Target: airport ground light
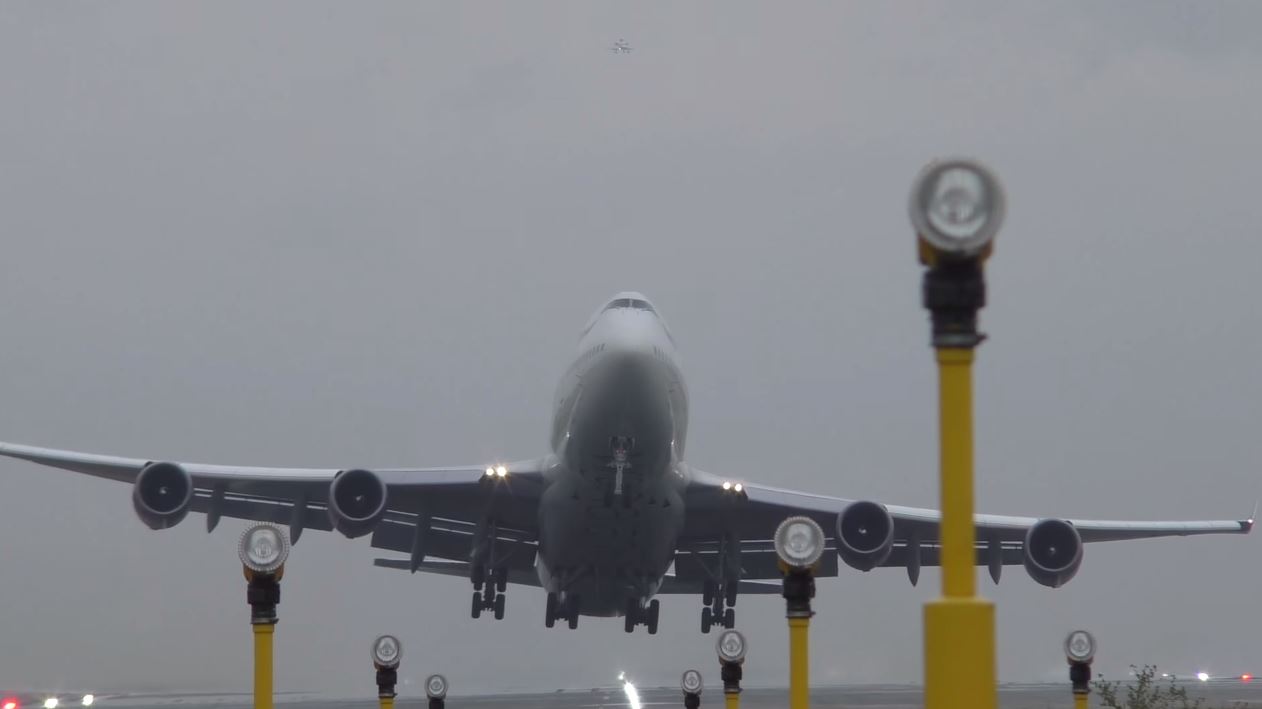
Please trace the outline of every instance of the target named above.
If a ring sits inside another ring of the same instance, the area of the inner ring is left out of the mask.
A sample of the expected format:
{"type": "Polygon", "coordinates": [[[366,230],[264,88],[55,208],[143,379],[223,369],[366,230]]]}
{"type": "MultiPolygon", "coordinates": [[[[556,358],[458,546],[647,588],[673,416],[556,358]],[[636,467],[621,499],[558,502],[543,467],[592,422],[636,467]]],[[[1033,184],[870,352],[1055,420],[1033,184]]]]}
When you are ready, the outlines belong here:
{"type": "Polygon", "coordinates": [[[1091,669],[1096,649],[1095,641],[1092,635],[1084,630],[1074,630],[1066,638],[1064,644],[1064,650],[1070,669],[1070,677],[1075,709],[1087,709],[1090,689],[1091,669]]]}
{"type": "Polygon", "coordinates": [[[739,709],[741,689],[740,683],[743,676],[743,666],[747,651],[747,643],[744,635],[733,629],[727,629],[720,634],[716,642],[716,650],[721,668],[721,678],[723,683],[726,709],[739,709]]]}
{"type": "Polygon", "coordinates": [[[1155,665],[1135,666],[1131,665],[1133,676],[1130,682],[1111,681],[1101,677],[1091,682],[1097,698],[1095,704],[1106,709],[1211,709],[1202,698],[1195,698],[1174,677],[1159,674],[1155,665]]]}
{"type": "Polygon", "coordinates": [[[444,676],[440,674],[435,674],[427,677],[425,685],[429,709],[444,709],[445,705],[445,700],[448,690],[448,683],[444,676]]]}
{"type": "Polygon", "coordinates": [[[994,605],[976,596],[972,406],[972,369],[974,350],[985,337],[977,330],[977,314],[987,301],[983,265],[993,249],[993,240],[1004,217],[1004,192],[992,172],[970,160],[950,159],[927,164],[913,184],[909,213],[916,232],[919,260],[927,267],[922,284],[923,304],[931,313],[932,335],[939,375],[940,503],[940,563],[942,570],[942,597],[926,604],[924,612],[925,702],[926,709],[994,709],[997,705],[994,605]]]}
{"type": "Polygon", "coordinates": [[[379,705],[382,709],[392,709],[396,695],[397,672],[402,656],[402,646],[400,641],[392,635],[381,635],[374,640],[371,651],[373,664],[376,674],[375,679],[378,691],[379,705]]]}
{"type": "Polygon", "coordinates": [[[251,608],[251,624],[254,641],[254,669],[253,688],[255,709],[273,709],[273,649],[274,629],[278,620],[277,609],[280,599],[280,583],[290,548],[289,541],[283,530],[271,524],[263,523],[248,527],[239,539],[238,552],[247,584],[247,601],[251,608]]]}
{"type": "Polygon", "coordinates": [[[694,669],[688,669],[683,674],[681,678],[681,688],[684,695],[684,705],[685,709],[697,709],[700,705],[700,699],[703,689],[703,681],[700,672],[694,669]]]}
{"type": "Polygon", "coordinates": [[[786,614],[790,636],[790,709],[809,709],[809,626],[812,615],[811,600],[815,594],[814,572],[825,550],[825,535],[819,524],[806,516],[793,516],[784,520],[778,527],[774,535],[774,546],[779,559],[778,564],[783,576],[783,596],[786,602],[786,614]]]}

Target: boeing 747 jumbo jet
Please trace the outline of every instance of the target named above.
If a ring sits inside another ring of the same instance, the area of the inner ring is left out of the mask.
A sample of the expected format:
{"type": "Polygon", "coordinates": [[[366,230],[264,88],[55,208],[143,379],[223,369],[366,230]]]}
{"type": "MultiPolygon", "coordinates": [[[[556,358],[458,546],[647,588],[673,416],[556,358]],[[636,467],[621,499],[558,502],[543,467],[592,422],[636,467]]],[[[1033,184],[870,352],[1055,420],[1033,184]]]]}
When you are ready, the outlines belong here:
{"type": "MultiPolygon", "coordinates": [[[[205,514],[209,531],[225,516],[287,525],[293,543],[308,529],[337,530],[349,538],[371,535],[371,546],[397,555],[375,560],[378,567],[469,577],[473,587],[470,613],[477,619],[485,610],[502,619],[508,583],[540,587],[546,591],[545,625],[552,628],[559,619],[574,629],[580,616],[622,616],[627,633],[642,625],[657,632],[660,593],[701,595],[700,630],[735,625],[734,605],[740,594],[779,594],[781,577],[771,539],[778,524],[789,515],[808,515],[828,531],[828,548],[816,575],[836,577],[842,564],[863,571],[886,566],[903,567],[914,585],[923,566],[939,564],[938,511],[797,492],[703,472],[684,463],[689,402],[672,335],[652,304],[638,292],[620,293],[597,310],[580,335],[579,353],[562,377],[552,409],[550,452],[541,458],[458,467],[369,470],[357,468],[267,468],[168,462],[0,444],[0,455],[129,483],[136,514],[152,529],[172,527],[193,511],[205,514]]],[[[1168,536],[1250,532],[1254,521],[1135,522],[977,515],[977,559],[998,583],[1003,566],[1021,564],[1036,582],[1054,588],[1070,580],[1080,568],[1084,543],[1168,536]]]]}

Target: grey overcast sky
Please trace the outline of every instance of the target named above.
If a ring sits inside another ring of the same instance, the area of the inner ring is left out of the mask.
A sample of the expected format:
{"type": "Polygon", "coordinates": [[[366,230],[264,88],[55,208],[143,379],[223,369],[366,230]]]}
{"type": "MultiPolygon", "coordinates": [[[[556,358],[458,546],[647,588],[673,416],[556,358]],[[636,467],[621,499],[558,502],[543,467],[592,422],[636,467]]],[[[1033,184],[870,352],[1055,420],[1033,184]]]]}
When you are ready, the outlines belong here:
{"type": "MultiPolygon", "coordinates": [[[[986,160],[1006,182],[1010,213],[988,268],[991,292],[976,375],[978,509],[989,512],[1115,518],[1245,518],[1262,490],[1262,330],[1259,326],[1262,5],[1247,2],[637,3],[11,2],[0,13],[0,440],[142,457],[266,465],[453,465],[544,453],[551,392],[592,309],[618,289],[644,290],[663,311],[680,343],[693,399],[689,461],[706,470],[808,491],[936,506],[935,377],[905,201],[912,177],[933,156],[967,154],[986,160]],[[607,50],[620,37],[636,48],[629,56],[607,50]]],[[[201,517],[159,534],[135,520],[125,486],[7,460],[0,464],[0,686],[248,690],[249,632],[233,522],[207,536],[201,517]]],[[[514,588],[504,622],[468,618],[468,582],[374,569],[368,542],[310,532],[290,560],[277,642],[278,688],[370,694],[369,639],[390,630],[406,642],[405,679],[443,670],[458,689],[594,686],[624,670],[651,682],[673,683],[687,664],[714,674],[713,635],[699,635],[697,598],[665,598],[659,636],[625,635],[618,620],[585,619],[576,632],[543,629],[543,593],[514,588]]],[[[1096,632],[1106,674],[1146,661],[1177,670],[1259,671],[1259,539],[1222,537],[1092,545],[1074,582],[1051,591],[1009,567],[1000,586],[979,585],[996,602],[1002,679],[1063,679],[1060,639],[1076,625],[1096,632]]],[[[938,591],[936,572],[913,588],[899,569],[821,581],[813,629],[814,677],[820,681],[920,681],[921,605],[938,591]]],[[[787,678],[782,600],[742,599],[739,623],[752,637],[748,682],[781,685],[787,678]]]]}

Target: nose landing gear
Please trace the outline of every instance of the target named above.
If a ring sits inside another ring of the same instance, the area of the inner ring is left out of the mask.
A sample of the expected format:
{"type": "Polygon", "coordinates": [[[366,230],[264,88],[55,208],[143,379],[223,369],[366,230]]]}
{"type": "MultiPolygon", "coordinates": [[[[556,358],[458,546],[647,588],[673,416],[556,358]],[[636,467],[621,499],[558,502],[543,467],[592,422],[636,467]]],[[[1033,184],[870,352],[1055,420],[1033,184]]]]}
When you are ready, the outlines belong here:
{"type": "Polygon", "coordinates": [[[719,584],[713,581],[706,581],[703,587],[703,608],[701,616],[701,631],[708,634],[712,626],[717,625],[726,629],[732,629],[735,625],[735,614],[734,607],[737,596],[737,587],[735,582],[730,582],[719,584]]]}
{"type": "Polygon", "coordinates": [[[507,570],[504,566],[489,570],[481,564],[475,564],[471,570],[471,578],[474,588],[472,596],[471,614],[472,618],[479,618],[483,610],[492,610],[495,620],[503,619],[505,612],[507,577],[507,570]]]}
{"type": "Polygon", "coordinates": [[[568,594],[563,598],[555,592],[548,592],[547,597],[545,615],[545,627],[553,628],[557,620],[566,620],[570,629],[577,629],[580,603],[581,599],[576,595],[568,594]]]}
{"type": "Polygon", "coordinates": [[[660,604],[658,600],[654,599],[646,603],[637,598],[628,598],[624,618],[624,628],[627,633],[632,633],[637,625],[645,625],[649,634],[653,635],[657,633],[659,616],[660,604]]]}

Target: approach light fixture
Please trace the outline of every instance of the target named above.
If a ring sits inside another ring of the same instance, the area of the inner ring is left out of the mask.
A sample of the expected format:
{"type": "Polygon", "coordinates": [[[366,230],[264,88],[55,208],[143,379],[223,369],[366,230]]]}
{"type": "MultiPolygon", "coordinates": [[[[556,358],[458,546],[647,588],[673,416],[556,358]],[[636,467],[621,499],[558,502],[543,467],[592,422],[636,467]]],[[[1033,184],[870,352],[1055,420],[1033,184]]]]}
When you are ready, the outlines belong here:
{"type": "Polygon", "coordinates": [[[999,180],[990,170],[975,161],[959,158],[933,161],[922,170],[912,185],[909,210],[912,223],[920,239],[937,257],[949,259],[969,259],[985,256],[1005,216],[1005,197],[999,180]]]}
{"type": "Polygon", "coordinates": [[[245,568],[252,572],[262,574],[275,574],[282,570],[290,550],[289,540],[283,531],[277,526],[267,523],[260,523],[250,527],[242,534],[239,546],[239,557],[245,568]]]}
{"type": "Polygon", "coordinates": [[[81,700],[81,706],[92,706],[95,701],[94,695],[89,693],[84,695],[81,700]]]}
{"type": "Polygon", "coordinates": [[[56,709],[59,705],[59,700],[55,697],[50,697],[45,699],[43,706],[46,709],[56,709]]]}
{"type": "Polygon", "coordinates": [[[802,516],[793,516],[786,519],[778,526],[774,535],[774,546],[779,559],[790,568],[799,569],[807,569],[813,567],[823,555],[825,544],[825,535],[820,525],[810,518],[802,516]]]}
{"type": "Polygon", "coordinates": [[[443,675],[439,674],[434,674],[427,678],[425,685],[426,696],[430,699],[444,699],[448,690],[448,686],[447,681],[443,675]]]}
{"type": "Polygon", "coordinates": [[[720,634],[716,643],[716,651],[721,662],[733,664],[742,664],[745,658],[747,646],[744,636],[736,630],[728,629],[720,634]]]}
{"type": "Polygon", "coordinates": [[[1096,644],[1092,635],[1084,630],[1075,630],[1068,634],[1064,643],[1064,651],[1069,663],[1091,663],[1096,650],[1096,644]]]}
{"type": "Polygon", "coordinates": [[[1210,678],[1208,673],[1202,671],[1197,674],[1197,679],[1202,682],[1207,682],[1210,678]]]}
{"type": "Polygon", "coordinates": [[[394,669],[398,667],[402,656],[402,649],[400,641],[392,635],[382,635],[375,639],[372,646],[372,659],[379,669],[394,669]]]}
{"type": "Polygon", "coordinates": [[[19,706],[17,700],[12,698],[6,698],[0,705],[0,709],[18,709],[19,706]]]}
{"type": "Polygon", "coordinates": [[[703,683],[701,673],[694,669],[689,669],[684,672],[681,679],[681,689],[686,694],[690,694],[701,695],[703,688],[703,683]]]}

